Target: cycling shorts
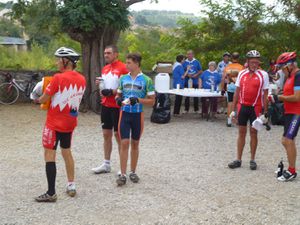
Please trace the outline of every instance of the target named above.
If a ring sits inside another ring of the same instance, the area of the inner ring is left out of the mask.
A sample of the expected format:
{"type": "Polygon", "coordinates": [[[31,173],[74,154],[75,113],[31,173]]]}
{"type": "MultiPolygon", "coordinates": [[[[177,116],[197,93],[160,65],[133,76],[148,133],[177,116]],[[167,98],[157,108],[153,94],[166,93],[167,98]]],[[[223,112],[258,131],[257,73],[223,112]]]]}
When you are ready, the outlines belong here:
{"type": "Polygon", "coordinates": [[[43,135],[42,139],[43,147],[49,149],[56,150],[58,145],[58,143],[60,143],[60,147],[64,149],[67,149],[71,147],[72,133],[74,132],[67,132],[67,133],[55,131],[50,128],[46,126],[45,126],[43,131],[43,135]]]}
{"type": "Polygon", "coordinates": [[[297,135],[299,129],[300,121],[300,115],[292,114],[285,114],[284,117],[284,131],[283,136],[289,139],[293,140],[297,135]]]}
{"type": "Polygon", "coordinates": [[[130,139],[130,135],[132,140],[139,140],[141,136],[143,130],[144,122],[144,116],[143,112],[139,113],[130,113],[122,111],[120,113],[119,130],[119,134],[121,139],[130,139]]]}

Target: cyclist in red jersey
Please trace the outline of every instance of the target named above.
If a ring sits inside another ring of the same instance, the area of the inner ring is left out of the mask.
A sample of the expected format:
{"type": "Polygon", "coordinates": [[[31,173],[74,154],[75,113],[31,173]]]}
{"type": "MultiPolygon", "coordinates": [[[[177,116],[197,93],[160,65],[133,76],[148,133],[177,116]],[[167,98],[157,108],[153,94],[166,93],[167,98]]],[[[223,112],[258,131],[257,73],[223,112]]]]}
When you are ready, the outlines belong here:
{"type": "Polygon", "coordinates": [[[298,132],[300,124],[300,70],[297,65],[296,60],[297,56],[295,52],[286,52],[279,56],[276,63],[278,68],[281,69],[287,78],[284,87],[283,91],[283,95],[270,95],[268,100],[274,103],[278,101],[283,101],[285,114],[284,117],[284,131],[282,139],[282,143],[286,151],[289,165],[288,170],[283,170],[282,176],[278,177],[278,181],[290,181],[297,177],[296,168],[296,159],[297,151],[294,137],[295,138],[298,132]]]}
{"type": "MultiPolygon", "coordinates": [[[[237,109],[237,116],[239,129],[239,133],[237,143],[237,159],[232,162],[228,164],[228,167],[233,169],[236,168],[241,167],[242,159],[242,155],[245,144],[245,140],[247,131],[247,124],[249,120],[252,126],[252,122],[262,113],[265,114],[267,111],[267,103],[269,81],[267,72],[259,69],[260,61],[260,54],[257,50],[252,50],[247,53],[247,60],[248,68],[240,72],[236,81],[236,91],[234,96],[233,105],[233,109],[237,109]]],[[[257,166],[255,159],[256,150],[258,141],[257,140],[257,130],[256,130],[250,126],[250,147],[251,151],[250,170],[256,170],[257,166]]],[[[230,115],[235,119],[237,118],[234,111],[230,115]]]]}
{"type": "Polygon", "coordinates": [[[80,55],[73,50],[65,47],[61,47],[54,53],[57,58],[57,65],[60,72],[54,75],[50,83],[46,88],[45,92],[37,101],[40,103],[44,103],[51,99],[51,104],[49,110],[48,108],[46,123],[43,132],[43,144],[45,152],[46,170],[48,185],[48,191],[45,193],[35,198],[36,201],[41,202],[55,202],[57,198],[55,191],[56,167],[55,159],[56,157],[56,150],[59,142],[62,151],[62,155],[64,159],[66,168],[68,181],[67,188],[67,194],[72,197],[74,197],[76,193],[74,178],[74,162],[71,151],[71,144],[72,134],[77,124],[77,119],[79,107],[81,101],[86,87],[86,82],[84,76],[74,70],[79,59],[80,55]]]}
{"type": "MultiPolygon", "coordinates": [[[[95,174],[108,173],[111,171],[111,161],[112,143],[113,131],[118,147],[119,152],[120,150],[120,139],[118,133],[118,129],[120,106],[116,102],[115,97],[117,93],[117,89],[119,85],[119,78],[123,75],[128,73],[128,71],[125,64],[118,59],[118,48],[113,45],[105,47],[104,54],[105,61],[107,65],[103,67],[101,77],[104,81],[104,88],[101,92],[101,101],[102,106],[101,111],[101,121],[104,141],[103,145],[104,149],[104,162],[99,166],[91,169],[95,174]]],[[[96,81],[97,86],[100,81],[96,81]]]]}

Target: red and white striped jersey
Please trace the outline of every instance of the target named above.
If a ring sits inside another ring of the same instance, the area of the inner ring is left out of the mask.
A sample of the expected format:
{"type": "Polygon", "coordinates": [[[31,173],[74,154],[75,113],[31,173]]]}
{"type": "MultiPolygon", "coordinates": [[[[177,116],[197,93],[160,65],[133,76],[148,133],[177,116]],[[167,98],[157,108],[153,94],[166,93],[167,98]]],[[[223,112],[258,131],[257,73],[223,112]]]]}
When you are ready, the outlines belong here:
{"type": "Polygon", "coordinates": [[[249,106],[262,106],[263,104],[262,97],[263,99],[263,90],[264,90],[268,89],[269,85],[269,80],[267,72],[264,71],[260,69],[256,70],[251,76],[248,68],[243,70],[239,73],[239,74],[237,79],[235,85],[240,88],[240,90],[238,102],[241,104],[249,106]]]}

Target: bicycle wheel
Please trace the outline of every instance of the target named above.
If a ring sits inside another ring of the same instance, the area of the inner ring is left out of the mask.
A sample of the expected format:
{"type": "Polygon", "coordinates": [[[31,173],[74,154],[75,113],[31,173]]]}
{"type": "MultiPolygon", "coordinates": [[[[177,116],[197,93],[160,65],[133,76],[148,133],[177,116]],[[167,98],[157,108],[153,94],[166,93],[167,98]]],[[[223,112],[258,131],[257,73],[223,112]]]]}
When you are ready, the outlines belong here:
{"type": "Polygon", "coordinates": [[[101,97],[99,93],[99,90],[96,90],[92,92],[90,96],[90,106],[93,112],[95,112],[95,113],[100,115],[101,113],[101,97]]]}
{"type": "Polygon", "coordinates": [[[19,92],[18,88],[14,85],[10,83],[5,82],[0,85],[0,103],[3,104],[7,105],[12,104],[16,102],[19,96],[19,92]]]}

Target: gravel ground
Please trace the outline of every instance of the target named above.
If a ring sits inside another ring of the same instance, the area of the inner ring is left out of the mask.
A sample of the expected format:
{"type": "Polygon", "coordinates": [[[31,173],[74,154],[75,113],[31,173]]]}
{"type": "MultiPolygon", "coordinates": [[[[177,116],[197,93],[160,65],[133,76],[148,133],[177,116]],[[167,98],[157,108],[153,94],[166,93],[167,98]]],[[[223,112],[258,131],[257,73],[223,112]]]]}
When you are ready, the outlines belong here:
{"type": "Polygon", "coordinates": [[[225,118],[222,117],[213,122],[202,121],[197,115],[189,114],[179,118],[173,118],[170,124],[162,125],[149,123],[150,109],[145,113],[145,128],[140,147],[140,157],[138,170],[141,180],[139,184],[128,183],[125,187],[117,187],[115,182],[116,174],[119,168],[117,153],[115,143],[112,156],[113,168],[112,174],[95,175],[89,170],[102,162],[102,138],[98,116],[92,113],[80,114],[79,124],[73,137],[73,151],[76,164],[76,178],[78,195],[74,198],[68,197],[65,193],[66,178],[62,156],[58,153],[57,162],[57,185],[58,202],[46,204],[33,202],[33,198],[46,190],[46,183],[41,136],[45,113],[32,104],[20,104],[11,106],[0,106],[0,149],[1,153],[0,174],[0,225],[39,224],[155,224],[294,224],[300,224],[300,215],[298,211],[300,204],[299,179],[288,183],[280,183],[276,181],[274,174],[278,162],[285,154],[280,142],[282,127],[273,126],[270,132],[262,131],[259,136],[259,144],[257,156],[258,171],[249,171],[249,139],[245,148],[243,168],[233,170],[227,169],[227,163],[235,158],[237,128],[225,128],[225,118]]]}

